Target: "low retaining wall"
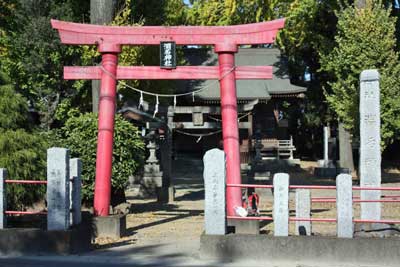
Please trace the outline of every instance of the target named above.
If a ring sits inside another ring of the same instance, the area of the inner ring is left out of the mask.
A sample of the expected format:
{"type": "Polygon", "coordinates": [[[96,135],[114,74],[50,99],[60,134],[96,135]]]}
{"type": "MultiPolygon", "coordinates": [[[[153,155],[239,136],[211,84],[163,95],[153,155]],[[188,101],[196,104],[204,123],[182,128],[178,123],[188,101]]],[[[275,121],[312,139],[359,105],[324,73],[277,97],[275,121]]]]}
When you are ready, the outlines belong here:
{"type": "Polygon", "coordinates": [[[354,238],[352,239],[316,236],[306,236],[274,237],[262,235],[243,235],[239,234],[231,235],[207,235],[203,234],[201,237],[200,254],[201,258],[206,259],[232,260],[232,261],[248,259],[252,259],[263,260],[271,262],[292,261],[299,263],[337,263],[360,264],[368,264],[389,265],[398,266],[400,259],[400,238],[354,238]]]}
{"type": "Polygon", "coordinates": [[[91,249],[91,231],[88,226],[80,225],[68,230],[60,230],[50,231],[39,229],[27,229],[9,228],[0,230],[0,254],[5,255],[39,254],[73,254],[88,251],[91,249]]]}

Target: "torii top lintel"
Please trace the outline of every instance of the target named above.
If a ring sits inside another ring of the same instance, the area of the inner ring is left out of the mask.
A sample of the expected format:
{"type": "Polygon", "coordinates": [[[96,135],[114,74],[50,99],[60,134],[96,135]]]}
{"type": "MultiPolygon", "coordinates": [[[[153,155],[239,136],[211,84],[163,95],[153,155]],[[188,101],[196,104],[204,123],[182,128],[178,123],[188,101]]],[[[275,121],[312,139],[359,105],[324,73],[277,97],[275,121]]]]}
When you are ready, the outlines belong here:
{"type": "Polygon", "coordinates": [[[106,26],[66,22],[55,20],[51,20],[52,27],[58,30],[62,43],[76,45],[99,45],[99,50],[106,50],[119,45],[158,45],[163,41],[173,41],[179,45],[215,45],[215,52],[237,52],[237,45],[274,43],[278,30],[284,28],[285,19],[279,19],[273,21],[243,25],[227,26],[181,26],[177,27],[173,26],[106,26]]]}

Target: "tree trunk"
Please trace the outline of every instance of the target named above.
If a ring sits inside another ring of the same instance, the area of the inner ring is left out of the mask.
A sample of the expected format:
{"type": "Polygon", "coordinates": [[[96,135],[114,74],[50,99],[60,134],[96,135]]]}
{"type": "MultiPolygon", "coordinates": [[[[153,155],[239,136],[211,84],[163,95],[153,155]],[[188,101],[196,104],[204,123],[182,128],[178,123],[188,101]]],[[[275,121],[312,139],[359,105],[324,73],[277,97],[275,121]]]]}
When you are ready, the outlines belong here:
{"type": "MultiPolygon", "coordinates": [[[[111,23],[113,19],[116,5],[116,0],[90,0],[90,20],[91,24],[95,24],[102,25],[111,23]]],[[[92,109],[93,113],[98,113],[99,96],[100,86],[100,80],[92,80],[92,109]]]]}
{"type": "Polygon", "coordinates": [[[354,165],[353,156],[350,133],[344,128],[342,123],[339,122],[339,157],[340,167],[343,168],[348,168],[351,172],[354,171],[354,165]]]}

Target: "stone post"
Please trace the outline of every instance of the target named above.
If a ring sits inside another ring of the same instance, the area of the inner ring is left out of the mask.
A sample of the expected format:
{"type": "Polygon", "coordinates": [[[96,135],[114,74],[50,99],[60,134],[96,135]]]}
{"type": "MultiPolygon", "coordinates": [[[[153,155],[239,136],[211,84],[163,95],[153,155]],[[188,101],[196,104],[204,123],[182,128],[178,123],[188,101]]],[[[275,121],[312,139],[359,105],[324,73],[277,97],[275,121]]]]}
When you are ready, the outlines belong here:
{"type": "MultiPolygon", "coordinates": [[[[299,218],[304,218],[308,219],[311,218],[311,194],[310,190],[306,189],[297,189],[296,192],[296,217],[299,218]]],[[[309,221],[296,221],[296,234],[299,235],[311,235],[312,230],[311,229],[311,222],[309,221]]]]}
{"type": "Polygon", "coordinates": [[[81,159],[77,158],[70,159],[70,198],[71,220],[71,224],[73,225],[77,225],[81,223],[81,200],[82,202],[81,193],[82,182],[81,178],[82,164],[81,159]]]}
{"type": "Polygon", "coordinates": [[[48,208],[47,221],[47,230],[68,230],[70,222],[70,218],[69,179],[70,177],[69,172],[69,150],[62,148],[51,148],[47,150],[47,204],[48,208]]]}
{"type": "Polygon", "coordinates": [[[324,132],[324,164],[326,168],[329,164],[329,155],[328,157],[329,149],[329,145],[328,141],[329,137],[329,127],[325,127],[323,128],[324,132]]]}
{"type": "Polygon", "coordinates": [[[203,159],[204,163],[204,169],[205,199],[205,233],[208,235],[222,235],[226,234],[227,221],[226,218],[226,160],[224,151],[217,149],[213,149],[206,152],[203,159]]]}
{"type": "Polygon", "coordinates": [[[274,236],[288,236],[289,230],[289,175],[285,173],[276,173],[273,178],[274,194],[273,218],[274,220],[274,236]]]}
{"type": "Polygon", "coordinates": [[[344,128],[343,123],[339,122],[338,122],[339,128],[339,160],[340,168],[345,168],[349,169],[350,172],[354,171],[354,166],[353,153],[351,143],[351,137],[349,132],[344,128]]]}
{"type": "Polygon", "coordinates": [[[2,229],[6,228],[6,216],[5,212],[7,208],[6,189],[6,185],[5,181],[7,178],[7,170],[2,168],[0,168],[0,229],[2,229]]]}
{"type": "Polygon", "coordinates": [[[353,218],[352,185],[352,179],[351,175],[347,174],[339,174],[336,179],[336,184],[337,192],[336,190],[337,197],[336,195],[337,215],[337,236],[340,238],[353,238],[353,218]]]}
{"type": "MultiPolygon", "coordinates": [[[[359,168],[360,172],[360,185],[363,187],[381,187],[381,149],[380,144],[381,140],[380,133],[380,99],[379,78],[379,74],[377,70],[364,70],[360,76],[360,160],[360,164],[359,168]]],[[[361,203],[361,219],[381,220],[381,203],[361,203]]],[[[361,191],[361,200],[380,200],[381,196],[381,191],[371,191],[361,191]]]]}

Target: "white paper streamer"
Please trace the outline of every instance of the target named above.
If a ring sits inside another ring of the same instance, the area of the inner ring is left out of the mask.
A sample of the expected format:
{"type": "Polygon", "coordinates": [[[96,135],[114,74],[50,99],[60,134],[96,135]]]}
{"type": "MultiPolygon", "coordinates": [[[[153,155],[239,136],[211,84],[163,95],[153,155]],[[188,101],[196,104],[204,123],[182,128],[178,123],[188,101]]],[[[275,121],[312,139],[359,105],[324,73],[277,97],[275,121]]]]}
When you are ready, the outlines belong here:
{"type": "Polygon", "coordinates": [[[143,92],[140,92],[140,97],[138,109],[141,109],[139,108],[143,107],[144,102],[143,97],[143,92]]]}
{"type": "Polygon", "coordinates": [[[174,110],[176,108],[177,100],[176,94],[174,97],[174,110]]]}
{"type": "Polygon", "coordinates": [[[154,118],[158,112],[159,102],[159,97],[160,96],[156,95],[156,104],[154,112],[153,117],[154,118]]]}

